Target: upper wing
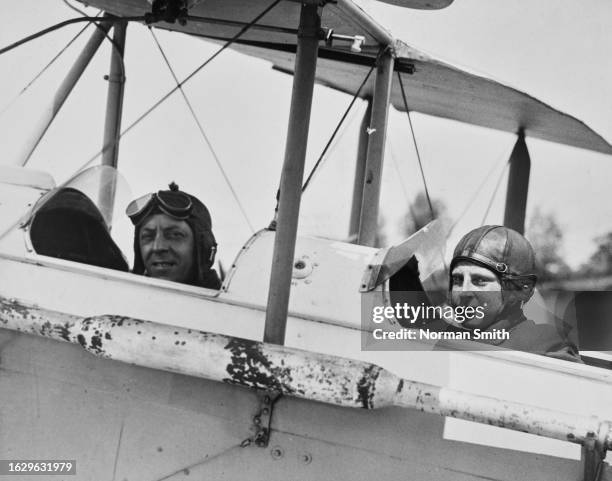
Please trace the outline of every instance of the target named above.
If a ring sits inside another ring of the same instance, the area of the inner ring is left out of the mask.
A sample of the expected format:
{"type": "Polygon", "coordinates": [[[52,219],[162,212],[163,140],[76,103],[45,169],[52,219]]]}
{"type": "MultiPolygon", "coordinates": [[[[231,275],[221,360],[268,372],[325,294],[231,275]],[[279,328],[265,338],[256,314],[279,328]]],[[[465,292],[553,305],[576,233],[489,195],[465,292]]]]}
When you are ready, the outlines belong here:
{"type": "MultiPolygon", "coordinates": [[[[406,93],[409,110],[515,133],[523,129],[528,136],[608,154],[612,153],[612,145],[578,119],[563,113],[520,91],[490,79],[470,73],[430,57],[396,39],[350,0],[338,0],[325,6],[322,13],[322,27],[332,29],[338,34],[363,36],[366,40],[360,53],[351,52],[349,43],[338,42],[320,46],[316,77],[318,82],[354,95],[375,60],[381,45],[393,45],[397,56],[395,70],[400,72],[406,93]]],[[[292,1],[282,1],[259,22],[232,44],[233,49],[270,61],[277,69],[292,73],[296,47],[296,38],[300,4],[292,1]]],[[[180,31],[221,42],[230,39],[270,4],[273,0],[205,0],[194,4],[189,15],[201,17],[200,21],[190,21],[185,25],[162,23],[157,27],[180,31]]],[[[147,0],[90,0],[89,3],[116,15],[140,15],[151,9],[147,0]]],[[[391,103],[399,110],[405,110],[398,79],[394,78],[391,103]]],[[[451,1],[430,2],[414,0],[406,2],[412,6],[443,6],[451,1]]],[[[367,97],[371,95],[374,81],[371,77],[360,96],[367,97]]]]}

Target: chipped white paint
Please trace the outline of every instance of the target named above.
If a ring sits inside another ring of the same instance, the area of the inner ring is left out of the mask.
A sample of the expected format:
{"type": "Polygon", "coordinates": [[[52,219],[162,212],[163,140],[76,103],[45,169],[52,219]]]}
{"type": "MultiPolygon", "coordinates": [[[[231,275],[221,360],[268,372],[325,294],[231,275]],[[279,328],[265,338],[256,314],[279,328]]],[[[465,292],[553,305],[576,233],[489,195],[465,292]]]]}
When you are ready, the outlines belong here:
{"type": "Polygon", "coordinates": [[[376,408],[398,406],[473,421],[581,444],[592,438],[607,450],[612,446],[611,423],[598,418],[560,412],[501,400],[403,379],[380,367],[370,363],[237,338],[176,327],[121,316],[107,315],[85,318],[43,309],[12,299],[0,298],[0,324],[4,328],[78,344],[97,356],[132,364],[260,389],[276,390],[291,396],[348,407],[376,408]]]}

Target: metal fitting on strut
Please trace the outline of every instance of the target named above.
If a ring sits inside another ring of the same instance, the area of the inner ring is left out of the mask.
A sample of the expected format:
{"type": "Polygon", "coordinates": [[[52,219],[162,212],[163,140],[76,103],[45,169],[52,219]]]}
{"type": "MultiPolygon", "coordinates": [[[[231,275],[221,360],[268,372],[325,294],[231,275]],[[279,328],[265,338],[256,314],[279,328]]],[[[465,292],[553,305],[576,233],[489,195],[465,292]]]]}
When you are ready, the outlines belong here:
{"type": "Polygon", "coordinates": [[[172,23],[178,22],[179,24],[184,26],[187,22],[188,11],[187,0],[147,0],[152,6],[151,12],[145,14],[145,22],[147,25],[161,21],[172,23]]]}
{"type": "Polygon", "coordinates": [[[365,43],[365,36],[359,35],[353,35],[355,36],[335,34],[332,28],[322,28],[321,31],[322,39],[325,40],[326,46],[331,47],[334,40],[337,41],[351,42],[350,50],[356,53],[360,53],[362,47],[365,43]]]}

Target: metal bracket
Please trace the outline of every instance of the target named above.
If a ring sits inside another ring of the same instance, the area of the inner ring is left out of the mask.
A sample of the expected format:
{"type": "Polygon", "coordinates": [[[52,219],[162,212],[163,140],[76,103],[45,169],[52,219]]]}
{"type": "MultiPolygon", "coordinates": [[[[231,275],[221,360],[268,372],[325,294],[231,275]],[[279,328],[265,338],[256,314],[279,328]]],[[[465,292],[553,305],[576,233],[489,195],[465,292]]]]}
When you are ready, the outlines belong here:
{"type": "Polygon", "coordinates": [[[145,23],[149,25],[160,21],[164,21],[170,23],[175,23],[177,20],[180,25],[185,25],[187,21],[188,11],[187,0],[147,0],[152,4],[152,8],[151,12],[145,14],[145,23]]]}
{"type": "Polygon", "coordinates": [[[606,455],[606,451],[601,443],[594,434],[590,434],[589,438],[586,439],[582,447],[582,453],[581,457],[584,469],[584,474],[583,481],[600,481],[603,465],[603,461],[606,455]]]}
{"type": "Polygon", "coordinates": [[[362,47],[365,43],[365,36],[359,35],[349,36],[351,35],[346,35],[336,34],[332,28],[323,28],[320,35],[325,42],[327,47],[331,47],[334,41],[342,41],[351,43],[350,50],[356,53],[360,53],[362,47]]]}
{"type": "Polygon", "coordinates": [[[259,411],[254,415],[252,429],[255,433],[252,437],[248,439],[249,443],[248,444],[254,443],[256,446],[264,448],[268,446],[270,435],[270,431],[272,415],[274,405],[281,395],[281,393],[274,391],[257,391],[257,396],[259,400],[259,411]]]}

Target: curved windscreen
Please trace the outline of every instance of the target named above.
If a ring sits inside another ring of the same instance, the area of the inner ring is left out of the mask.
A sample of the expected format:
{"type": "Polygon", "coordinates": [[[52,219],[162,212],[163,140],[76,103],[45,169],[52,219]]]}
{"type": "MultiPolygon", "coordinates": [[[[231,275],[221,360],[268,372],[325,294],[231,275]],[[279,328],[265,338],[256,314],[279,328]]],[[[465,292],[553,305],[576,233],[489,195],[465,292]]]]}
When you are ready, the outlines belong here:
{"type": "Polygon", "coordinates": [[[43,196],[34,207],[30,215],[30,220],[50,200],[62,189],[69,188],[79,191],[88,197],[100,213],[108,229],[112,228],[113,220],[123,215],[123,210],[132,197],[128,183],[115,168],[105,165],[99,165],[87,169],[76,174],[68,180],[43,196]]]}
{"type": "Polygon", "coordinates": [[[402,243],[387,249],[380,264],[372,266],[371,275],[364,290],[371,290],[389,279],[405,267],[414,256],[418,264],[418,272],[423,283],[443,267],[446,238],[445,228],[440,221],[434,220],[418,231],[402,243]]]}
{"type": "Polygon", "coordinates": [[[97,166],[80,173],[62,185],[49,192],[34,206],[29,220],[30,228],[30,236],[34,250],[39,254],[124,271],[129,270],[125,258],[111,237],[110,232],[114,218],[119,218],[121,208],[131,196],[127,184],[114,168],[107,166],[97,166]]]}

